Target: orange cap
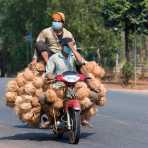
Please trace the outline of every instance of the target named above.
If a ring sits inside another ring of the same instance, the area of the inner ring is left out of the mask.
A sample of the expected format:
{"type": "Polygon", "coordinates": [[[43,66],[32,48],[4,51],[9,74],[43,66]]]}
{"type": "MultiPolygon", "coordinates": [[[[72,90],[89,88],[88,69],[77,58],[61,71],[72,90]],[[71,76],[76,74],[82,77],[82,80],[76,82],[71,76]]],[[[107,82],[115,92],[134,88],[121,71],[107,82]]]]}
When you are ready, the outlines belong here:
{"type": "Polygon", "coordinates": [[[52,18],[54,21],[58,21],[65,22],[65,17],[64,13],[60,12],[56,12],[52,14],[52,18]]]}

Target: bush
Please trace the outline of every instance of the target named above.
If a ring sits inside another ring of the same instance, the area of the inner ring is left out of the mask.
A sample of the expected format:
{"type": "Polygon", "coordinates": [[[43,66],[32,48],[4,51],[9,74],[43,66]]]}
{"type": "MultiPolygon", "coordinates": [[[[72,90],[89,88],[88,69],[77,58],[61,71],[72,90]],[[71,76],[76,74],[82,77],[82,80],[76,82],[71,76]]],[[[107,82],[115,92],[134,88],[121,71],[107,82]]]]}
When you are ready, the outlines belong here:
{"type": "Polygon", "coordinates": [[[123,65],[122,70],[123,82],[126,86],[127,85],[129,84],[129,80],[133,77],[134,73],[134,67],[131,63],[127,62],[123,65]]]}

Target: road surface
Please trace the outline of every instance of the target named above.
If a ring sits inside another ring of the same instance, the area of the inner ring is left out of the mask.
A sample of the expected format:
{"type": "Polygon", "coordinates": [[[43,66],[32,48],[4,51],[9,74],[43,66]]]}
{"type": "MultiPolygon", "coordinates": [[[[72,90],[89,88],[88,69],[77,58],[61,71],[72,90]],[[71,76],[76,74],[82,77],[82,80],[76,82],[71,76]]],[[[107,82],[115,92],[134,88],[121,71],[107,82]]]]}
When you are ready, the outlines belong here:
{"type": "Polygon", "coordinates": [[[80,141],[78,145],[72,145],[68,144],[67,136],[60,140],[56,139],[48,130],[36,129],[30,128],[26,125],[20,121],[18,119],[15,115],[14,111],[8,107],[5,106],[4,97],[3,97],[5,90],[7,79],[0,79],[0,97],[1,95],[0,104],[0,148],[60,148],[70,148],[68,147],[75,148],[148,148],[148,94],[144,93],[134,93],[118,91],[109,91],[107,95],[108,97],[108,102],[106,106],[99,108],[96,116],[92,119],[91,123],[93,124],[94,128],[91,129],[85,128],[82,129],[81,137],[80,141]]]}

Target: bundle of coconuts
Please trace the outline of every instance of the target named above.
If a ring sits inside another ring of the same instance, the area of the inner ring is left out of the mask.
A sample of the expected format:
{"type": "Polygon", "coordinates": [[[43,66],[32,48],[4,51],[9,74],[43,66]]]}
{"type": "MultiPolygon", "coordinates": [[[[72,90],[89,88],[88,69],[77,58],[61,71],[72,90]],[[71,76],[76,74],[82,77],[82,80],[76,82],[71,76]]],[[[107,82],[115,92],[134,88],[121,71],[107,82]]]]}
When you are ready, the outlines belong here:
{"type": "Polygon", "coordinates": [[[6,103],[9,107],[13,107],[15,109],[16,113],[20,119],[24,122],[28,123],[30,125],[35,126],[39,124],[40,120],[41,113],[42,107],[40,102],[40,98],[42,101],[44,97],[43,87],[44,83],[44,79],[42,76],[45,70],[45,67],[43,63],[38,63],[32,67],[28,66],[23,72],[18,73],[16,78],[15,79],[8,82],[6,94],[5,95],[6,103]]]}
{"type": "MultiPolygon", "coordinates": [[[[65,95],[65,91],[66,87],[64,82],[61,87],[52,87],[55,85],[47,83],[43,76],[45,71],[45,67],[42,62],[38,62],[37,64],[32,67],[28,66],[23,72],[17,74],[16,78],[8,83],[6,95],[5,96],[7,105],[14,108],[18,116],[22,121],[27,123],[32,126],[38,126],[40,122],[41,115],[46,114],[48,117],[51,123],[61,115],[61,111],[63,108],[63,103],[65,95]]],[[[80,81],[76,83],[75,88],[76,95],[80,103],[82,111],[81,118],[83,120],[90,120],[90,118],[96,114],[96,106],[104,106],[106,99],[105,94],[106,96],[106,90],[103,84],[101,84],[101,78],[105,75],[104,69],[99,66],[96,62],[92,61],[87,63],[81,67],[80,72],[90,78],[85,82],[80,81]]]]}

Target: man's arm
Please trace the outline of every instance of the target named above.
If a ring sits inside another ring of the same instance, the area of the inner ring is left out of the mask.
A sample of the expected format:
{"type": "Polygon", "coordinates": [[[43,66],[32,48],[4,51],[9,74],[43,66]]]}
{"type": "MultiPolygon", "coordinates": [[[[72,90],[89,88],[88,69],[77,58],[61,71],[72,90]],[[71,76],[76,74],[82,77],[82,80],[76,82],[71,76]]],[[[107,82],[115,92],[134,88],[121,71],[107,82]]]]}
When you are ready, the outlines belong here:
{"type": "MultiPolygon", "coordinates": [[[[44,30],[40,32],[36,40],[35,48],[34,51],[34,55],[33,55],[31,64],[36,64],[38,56],[37,55],[37,48],[42,48],[39,46],[42,46],[38,44],[41,43],[45,43],[45,31],[44,30]]],[[[47,62],[48,58],[47,59],[45,62],[47,62]]]]}
{"type": "Polygon", "coordinates": [[[81,64],[87,63],[86,62],[86,61],[80,54],[75,47],[72,42],[70,42],[68,43],[69,49],[70,47],[77,61],[81,64]]]}

